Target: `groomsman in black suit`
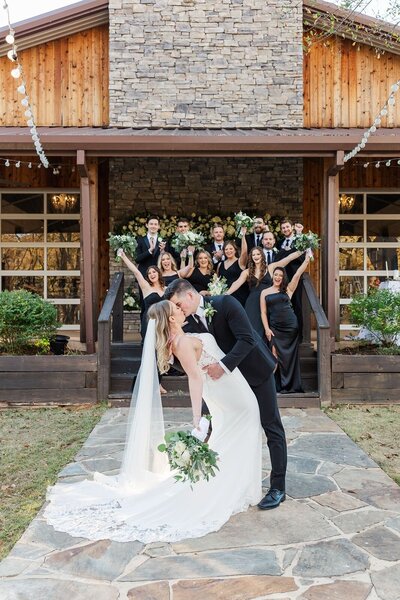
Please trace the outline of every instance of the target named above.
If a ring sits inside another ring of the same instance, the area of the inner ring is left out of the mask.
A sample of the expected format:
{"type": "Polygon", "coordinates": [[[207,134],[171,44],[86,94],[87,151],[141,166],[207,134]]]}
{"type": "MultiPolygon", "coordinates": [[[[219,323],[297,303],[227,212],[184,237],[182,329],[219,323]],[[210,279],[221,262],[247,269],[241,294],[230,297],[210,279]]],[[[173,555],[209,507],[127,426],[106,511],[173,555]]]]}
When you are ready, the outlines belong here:
{"type": "MultiPolygon", "coordinates": [[[[301,234],[303,230],[303,225],[300,223],[294,223],[288,218],[281,219],[280,227],[283,238],[278,246],[279,250],[276,261],[284,257],[289,253],[295,252],[294,241],[297,234],[301,234]]],[[[299,341],[302,341],[303,322],[302,309],[302,300],[303,286],[301,278],[291,300],[292,305],[298,321],[299,331],[299,341]]],[[[290,281],[300,265],[304,260],[304,254],[300,257],[290,262],[285,268],[290,281]]]]}
{"type": "Polygon", "coordinates": [[[224,239],[225,233],[222,224],[215,224],[212,228],[212,240],[211,244],[206,245],[204,249],[211,255],[215,271],[217,268],[219,263],[225,259],[223,252],[224,239]]]}
{"type": "MultiPolygon", "coordinates": [[[[254,221],[253,232],[246,235],[247,249],[249,251],[256,246],[262,246],[262,237],[265,232],[269,230],[268,227],[264,221],[263,217],[256,217],[254,221]]],[[[240,242],[237,246],[240,247],[240,242]]]]}
{"type": "Polygon", "coordinates": [[[256,396],[259,406],[261,424],[266,434],[271,461],[270,489],[258,505],[263,510],[277,508],[285,499],[285,480],[287,460],[287,450],[285,434],[278,408],[274,375],[276,361],[268,347],[253,329],[245,310],[237,300],[230,295],[215,296],[208,300],[196,292],[196,291],[186,279],[178,279],[170,283],[164,296],[181,308],[187,318],[184,330],[193,333],[210,332],[215,338],[217,343],[225,355],[220,361],[207,366],[208,375],[213,379],[219,379],[226,371],[231,372],[237,367],[241,372],[256,396]],[[211,305],[215,313],[207,320],[204,313],[205,308],[211,305]]]}
{"type": "Polygon", "coordinates": [[[262,245],[265,258],[267,265],[272,264],[270,263],[275,262],[278,251],[275,246],[276,242],[276,239],[273,233],[268,231],[263,234],[262,241],[262,245]]]}
{"type": "MultiPolygon", "coordinates": [[[[147,230],[147,235],[137,238],[136,260],[138,268],[142,275],[145,276],[148,268],[156,265],[161,252],[165,249],[166,244],[165,240],[160,242],[158,233],[160,228],[160,222],[157,216],[152,215],[147,218],[146,226],[147,230]]],[[[143,299],[140,287],[139,288],[139,292],[141,307],[141,314],[143,314],[144,307],[143,304],[143,299]]]]}
{"type": "MultiPolygon", "coordinates": [[[[190,225],[189,220],[187,217],[182,216],[178,218],[177,224],[176,233],[187,233],[190,229],[190,225]]],[[[174,235],[169,241],[169,247],[168,251],[172,254],[179,270],[181,263],[181,257],[179,253],[170,245],[173,240],[174,235]]]]}

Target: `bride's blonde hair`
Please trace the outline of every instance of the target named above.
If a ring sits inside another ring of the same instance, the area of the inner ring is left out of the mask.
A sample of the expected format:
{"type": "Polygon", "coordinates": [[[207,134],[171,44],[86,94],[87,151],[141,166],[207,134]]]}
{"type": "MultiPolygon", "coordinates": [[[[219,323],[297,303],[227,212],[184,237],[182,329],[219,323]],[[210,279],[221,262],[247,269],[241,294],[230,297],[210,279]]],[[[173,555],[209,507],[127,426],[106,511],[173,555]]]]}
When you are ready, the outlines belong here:
{"type": "Polygon", "coordinates": [[[165,373],[169,370],[170,366],[169,360],[171,355],[170,324],[169,319],[172,314],[172,304],[167,300],[163,300],[151,306],[148,311],[148,319],[154,319],[156,322],[156,344],[157,362],[158,368],[161,374],[165,373]]]}

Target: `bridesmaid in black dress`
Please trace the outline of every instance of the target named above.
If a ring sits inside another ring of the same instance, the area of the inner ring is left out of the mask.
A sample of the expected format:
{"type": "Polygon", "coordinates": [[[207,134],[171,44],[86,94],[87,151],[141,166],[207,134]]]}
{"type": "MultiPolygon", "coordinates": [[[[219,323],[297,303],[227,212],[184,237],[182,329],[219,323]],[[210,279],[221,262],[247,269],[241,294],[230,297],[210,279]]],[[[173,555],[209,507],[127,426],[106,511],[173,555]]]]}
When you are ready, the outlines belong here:
{"type": "MultiPolygon", "coordinates": [[[[165,288],[165,283],[160,270],[157,266],[149,266],[144,277],[134,263],[128,259],[128,258],[121,248],[118,253],[122,260],[131,272],[133,273],[140,288],[143,296],[144,309],[141,318],[141,334],[142,340],[144,340],[147,328],[148,319],[147,318],[147,313],[150,307],[163,299],[165,288]]],[[[159,376],[160,382],[160,393],[163,394],[168,393],[161,384],[161,376],[159,376]]]]}
{"type": "MultiPolygon", "coordinates": [[[[242,249],[239,259],[238,256],[238,249],[234,241],[226,241],[223,246],[223,254],[226,259],[218,264],[217,272],[218,276],[225,278],[228,286],[230,287],[240,276],[245,268],[247,254],[244,246],[242,242],[242,249]]],[[[245,282],[239,289],[232,293],[233,298],[234,296],[244,307],[248,296],[248,287],[245,282]]]]}
{"type": "Polygon", "coordinates": [[[159,268],[166,287],[173,281],[176,279],[186,277],[193,268],[193,253],[194,249],[193,247],[189,247],[187,252],[183,251],[181,254],[181,260],[184,262],[186,255],[190,258],[187,266],[184,265],[178,270],[175,260],[171,253],[166,251],[161,253],[157,265],[159,268]]]}
{"type": "Polygon", "coordinates": [[[275,264],[272,277],[272,286],[262,292],[260,298],[260,311],[266,337],[278,362],[278,367],[275,373],[277,392],[286,393],[303,392],[301,381],[298,350],[299,346],[299,330],[297,318],[291,303],[291,298],[297,287],[301,276],[308,266],[311,258],[311,252],[307,251],[305,260],[297,270],[289,283],[285,270],[275,264]]]}
{"type": "Polygon", "coordinates": [[[211,255],[204,250],[200,250],[197,255],[195,262],[195,267],[190,269],[190,272],[185,276],[192,285],[201,295],[205,296],[209,295],[208,287],[213,275],[213,265],[211,255]]]}
{"type": "Polygon", "coordinates": [[[290,254],[278,262],[267,265],[262,248],[255,246],[249,252],[248,266],[231,286],[226,294],[232,294],[240,288],[243,283],[247,282],[249,290],[249,294],[245,304],[245,309],[253,327],[259,334],[262,338],[264,335],[264,327],[261,319],[260,304],[260,296],[263,291],[272,285],[272,273],[275,266],[285,267],[290,262],[301,255],[301,251],[290,254]]]}

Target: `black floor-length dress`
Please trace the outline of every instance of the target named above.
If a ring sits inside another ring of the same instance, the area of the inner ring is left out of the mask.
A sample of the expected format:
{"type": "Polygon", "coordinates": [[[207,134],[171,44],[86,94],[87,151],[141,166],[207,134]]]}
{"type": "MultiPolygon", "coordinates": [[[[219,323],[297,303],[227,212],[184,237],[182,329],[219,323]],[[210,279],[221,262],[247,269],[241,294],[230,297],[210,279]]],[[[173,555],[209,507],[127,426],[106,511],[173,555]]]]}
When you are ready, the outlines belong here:
{"type": "Polygon", "coordinates": [[[286,292],[277,292],[266,296],[266,302],[268,321],[270,328],[274,334],[271,340],[271,345],[275,346],[278,358],[278,367],[275,374],[277,391],[287,393],[302,392],[299,358],[299,337],[298,322],[289,297],[286,292]]]}
{"type": "Polygon", "coordinates": [[[267,271],[259,281],[255,278],[249,281],[249,294],[245,304],[245,310],[253,327],[262,338],[264,338],[264,327],[261,319],[260,298],[261,292],[272,285],[272,279],[268,271],[267,271]]]}
{"type": "MultiPolygon", "coordinates": [[[[238,259],[234,263],[227,268],[225,266],[225,261],[221,262],[218,272],[218,275],[225,278],[228,286],[229,287],[238,279],[243,272],[239,264],[238,259]]],[[[232,295],[234,297],[244,306],[249,293],[248,286],[245,282],[239,289],[235,291],[232,295]]]]}

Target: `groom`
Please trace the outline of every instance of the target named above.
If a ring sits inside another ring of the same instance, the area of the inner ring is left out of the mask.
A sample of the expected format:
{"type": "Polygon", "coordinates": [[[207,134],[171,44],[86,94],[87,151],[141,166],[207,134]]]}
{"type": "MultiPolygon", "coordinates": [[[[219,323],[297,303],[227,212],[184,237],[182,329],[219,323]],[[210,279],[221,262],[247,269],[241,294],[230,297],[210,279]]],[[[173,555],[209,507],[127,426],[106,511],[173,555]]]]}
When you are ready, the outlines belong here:
{"type": "Polygon", "coordinates": [[[285,435],[277,404],[276,391],[273,372],[276,364],[272,354],[252,327],[245,311],[238,301],[230,295],[216,296],[206,300],[184,279],[178,279],[170,283],[163,296],[180,307],[189,320],[183,330],[194,333],[209,332],[214,336],[218,345],[225,354],[224,358],[218,363],[211,364],[207,368],[208,375],[213,379],[219,379],[226,371],[230,372],[238,367],[253,391],[259,404],[261,423],[266,435],[271,461],[270,490],[257,506],[261,509],[273,509],[285,500],[285,477],[287,461],[287,451],[285,435]]]}

